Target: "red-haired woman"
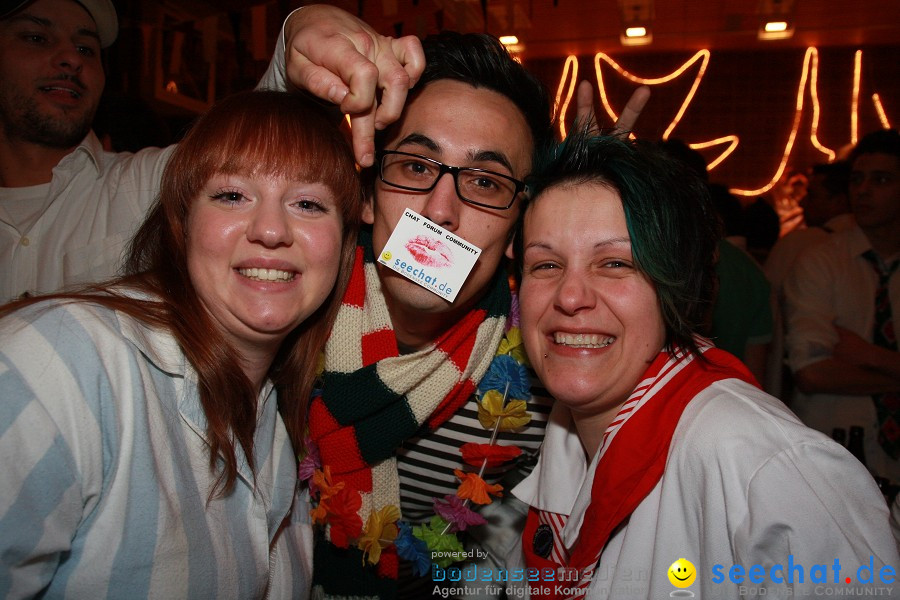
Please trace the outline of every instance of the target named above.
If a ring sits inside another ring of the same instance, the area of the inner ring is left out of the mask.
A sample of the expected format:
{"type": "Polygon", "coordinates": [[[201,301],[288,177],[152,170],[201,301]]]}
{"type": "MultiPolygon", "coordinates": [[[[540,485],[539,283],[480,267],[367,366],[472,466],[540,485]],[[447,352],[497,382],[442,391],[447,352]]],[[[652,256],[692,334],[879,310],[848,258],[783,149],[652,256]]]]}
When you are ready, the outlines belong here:
{"type": "Polygon", "coordinates": [[[317,350],[323,345],[338,305],[354,248],[361,204],[356,168],[347,141],[317,109],[298,97],[272,91],[239,94],[218,104],[191,129],[165,169],[160,199],[133,241],[128,262],[130,275],[84,290],[14,303],[0,310],[0,509],[0,596],[211,598],[306,597],[311,559],[307,508],[297,493],[295,452],[315,374],[317,350]]]}

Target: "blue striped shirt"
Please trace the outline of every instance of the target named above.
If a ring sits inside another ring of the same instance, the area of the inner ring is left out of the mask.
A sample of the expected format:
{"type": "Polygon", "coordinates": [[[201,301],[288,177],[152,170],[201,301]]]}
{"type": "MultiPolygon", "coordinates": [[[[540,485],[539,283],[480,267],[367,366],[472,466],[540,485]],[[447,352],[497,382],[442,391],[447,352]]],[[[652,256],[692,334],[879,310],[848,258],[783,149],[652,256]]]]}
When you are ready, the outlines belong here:
{"type": "Polygon", "coordinates": [[[121,313],[82,302],[63,304],[36,304],[0,320],[0,598],[18,598],[42,594],[47,598],[306,598],[312,557],[307,503],[297,495],[295,458],[270,383],[259,394],[257,428],[254,440],[255,476],[238,446],[238,477],[234,490],[224,497],[208,498],[221,468],[210,470],[205,416],[199,402],[197,376],[170,333],[149,327],[121,313]]]}

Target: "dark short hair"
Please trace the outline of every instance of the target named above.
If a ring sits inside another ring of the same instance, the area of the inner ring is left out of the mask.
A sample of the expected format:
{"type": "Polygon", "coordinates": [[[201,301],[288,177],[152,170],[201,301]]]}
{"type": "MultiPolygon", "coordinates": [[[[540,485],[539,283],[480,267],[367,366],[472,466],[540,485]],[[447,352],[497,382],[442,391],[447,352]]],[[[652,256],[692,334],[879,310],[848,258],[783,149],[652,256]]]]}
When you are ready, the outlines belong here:
{"type": "Polygon", "coordinates": [[[708,184],[708,188],[713,206],[718,214],[719,219],[722,230],[721,233],[725,236],[745,236],[744,210],[739,199],[731,193],[727,185],[715,183],[716,184],[708,184]]]}
{"type": "Polygon", "coordinates": [[[693,171],[696,175],[707,182],[709,178],[707,161],[700,152],[690,147],[687,143],[682,140],[674,138],[670,138],[666,140],[661,140],[657,142],[661,150],[671,157],[681,161],[693,171]]]}
{"type": "MultiPolygon", "coordinates": [[[[486,34],[446,31],[428,36],[423,41],[426,64],[424,71],[411,93],[414,97],[432,82],[449,79],[465,83],[477,88],[489,89],[506,97],[520,110],[528,126],[536,148],[545,145],[552,137],[549,95],[542,83],[513,58],[497,38],[486,34]]],[[[385,136],[380,136],[376,143],[383,148],[385,136]]]]}
{"type": "MultiPolygon", "coordinates": [[[[591,184],[604,185],[615,191],[622,202],[636,266],[654,284],[666,330],[666,347],[671,353],[680,347],[696,354],[698,350],[692,334],[703,325],[712,302],[715,286],[714,260],[718,234],[717,221],[705,183],[682,163],[664,154],[656,145],[630,141],[613,136],[597,136],[583,129],[573,132],[559,147],[542,149],[539,153],[537,167],[529,182],[534,199],[550,188],[591,184]]],[[[524,215],[519,220],[515,242],[516,272],[521,278],[524,215]]]]}
{"type": "Polygon", "coordinates": [[[892,155],[900,159],[900,134],[897,129],[882,129],[870,133],[861,138],[847,159],[851,167],[859,157],[864,154],[869,154],[878,153],[892,155]]]}
{"type": "Polygon", "coordinates": [[[830,163],[822,163],[813,165],[811,169],[811,174],[821,176],[822,178],[822,185],[830,196],[847,195],[848,191],[850,172],[850,162],[843,160],[830,163]]]}

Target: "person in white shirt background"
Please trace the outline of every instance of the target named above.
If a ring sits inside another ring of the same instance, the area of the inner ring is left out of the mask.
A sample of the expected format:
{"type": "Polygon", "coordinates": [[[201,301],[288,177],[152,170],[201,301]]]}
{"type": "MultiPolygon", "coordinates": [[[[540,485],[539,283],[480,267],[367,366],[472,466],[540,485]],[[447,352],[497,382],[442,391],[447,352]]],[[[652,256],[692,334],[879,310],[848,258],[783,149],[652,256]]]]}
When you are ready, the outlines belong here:
{"type": "MultiPolygon", "coordinates": [[[[63,287],[105,280],[119,273],[126,244],[145,216],[159,191],[161,174],[175,146],[145,149],[135,154],[106,152],[90,127],[105,85],[100,51],[114,42],[118,32],[117,15],[112,0],[14,0],[0,5],[0,164],[0,303],[23,296],[55,291],[63,287]]],[[[369,55],[340,50],[352,35],[330,43],[329,68],[339,72],[354,69],[352,83],[344,84],[337,75],[322,92],[325,97],[340,102],[341,110],[354,115],[353,139],[361,164],[368,165],[365,140],[373,137],[376,115],[381,126],[397,119],[409,86],[420,73],[424,60],[419,41],[412,36],[392,40],[367,30],[369,55]]],[[[282,82],[282,89],[291,82],[301,85],[308,71],[291,69],[301,79],[282,82]]],[[[272,82],[260,81],[260,88],[278,88],[272,82]]]]}
{"type": "Polygon", "coordinates": [[[828,239],[830,233],[842,231],[853,227],[855,222],[850,210],[848,185],[850,166],[844,159],[836,162],[813,165],[811,170],[806,193],[799,202],[803,210],[805,228],[795,229],[776,241],[764,264],[764,271],[771,285],[777,303],[776,322],[767,372],[767,391],[789,403],[794,390],[785,361],[784,334],[784,283],[796,259],[805,249],[828,239]]]}
{"type": "Polygon", "coordinates": [[[886,325],[878,322],[890,313],[895,337],[900,316],[900,275],[896,266],[900,260],[900,133],[885,129],[865,135],[850,154],[850,204],[857,226],[829,235],[828,239],[802,253],[797,259],[784,284],[786,308],[786,342],[788,359],[797,390],[790,405],[805,424],[830,435],[834,428],[863,427],[866,465],[878,476],[888,478],[893,485],[900,483],[900,417],[896,413],[900,391],[900,356],[895,341],[892,348],[877,345],[876,333],[886,325]],[[881,283],[884,296],[875,300],[881,283]],[[876,302],[880,302],[881,310],[876,311],[876,302]]]}

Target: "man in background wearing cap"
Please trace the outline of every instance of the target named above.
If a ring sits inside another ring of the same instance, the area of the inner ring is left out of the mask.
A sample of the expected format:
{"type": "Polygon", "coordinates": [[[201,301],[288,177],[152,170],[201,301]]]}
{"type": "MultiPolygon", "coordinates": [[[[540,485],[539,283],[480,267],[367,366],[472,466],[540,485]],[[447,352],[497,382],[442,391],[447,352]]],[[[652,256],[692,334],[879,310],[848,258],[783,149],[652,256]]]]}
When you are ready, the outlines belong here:
{"type": "MultiPolygon", "coordinates": [[[[54,292],[62,287],[99,281],[116,275],[125,245],[146,214],[158,191],[160,177],[173,148],[148,148],[136,154],[106,153],[90,128],[105,82],[99,51],[113,43],[119,30],[112,0],[0,0],[0,304],[26,294],[54,292]]],[[[259,86],[284,89],[287,82],[337,104],[351,117],[354,150],[362,167],[372,165],[375,129],[385,127],[400,116],[410,86],[416,82],[425,64],[420,42],[413,36],[396,39],[379,35],[357,19],[329,16],[309,33],[302,30],[276,47],[276,55],[283,55],[285,47],[290,47],[295,67],[289,68],[284,81],[261,81],[259,86]]],[[[638,101],[627,106],[620,121],[629,130],[647,97],[638,93],[638,101]]],[[[585,85],[579,92],[579,113],[584,119],[592,113],[591,89],[585,85]]]]}
{"type": "MultiPolygon", "coordinates": [[[[160,178],[173,148],[149,148],[135,154],[105,152],[90,127],[106,82],[99,52],[114,42],[118,32],[117,16],[111,0],[0,0],[0,304],[24,295],[52,292],[66,286],[91,283],[116,275],[124,248],[158,193],[160,178]]],[[[404,78],[360,77],[343,93],[333,89],[329,98],[340,98],[346,111],[359,112],[356,106],[380,90],[389,101],[374,102],[368,118],[374,119],[376,112],[385,124],[399,115],[410,81],[418,77],[424,60],[419,42],[412,35],[397,41],[379,36],[377,45],[382,57],[376,62],[382,71],[403,72],[404,78]]],[[[374,125],[374,120],[352,132],[355,140],[374,125]]],[[[337,61],[339,68],[349,68],[342,59],[337,61]]]]}
{"type": "Polygon", "coordinates": [[[117,15],[111,0],[15,0],[0,4],[0,202],[0,303],[22,295],[53,291],[65,285],[92,282],[115,275],[122,250],[157,194],[161,174],[171,150],[150,149],[135,155],[106,153],[90,127],[106,82],[99,52],[114,41],[118,32],[117,15]]]}

